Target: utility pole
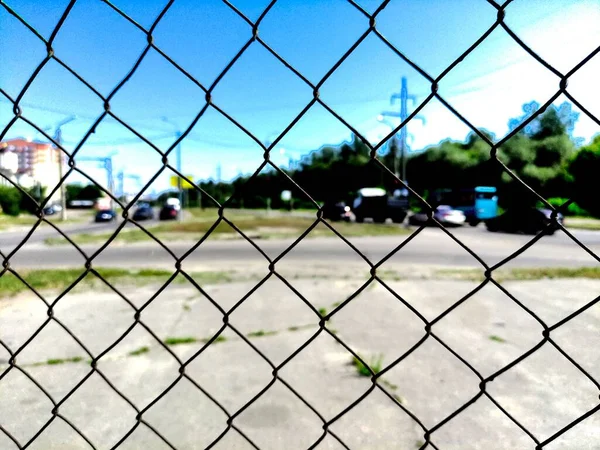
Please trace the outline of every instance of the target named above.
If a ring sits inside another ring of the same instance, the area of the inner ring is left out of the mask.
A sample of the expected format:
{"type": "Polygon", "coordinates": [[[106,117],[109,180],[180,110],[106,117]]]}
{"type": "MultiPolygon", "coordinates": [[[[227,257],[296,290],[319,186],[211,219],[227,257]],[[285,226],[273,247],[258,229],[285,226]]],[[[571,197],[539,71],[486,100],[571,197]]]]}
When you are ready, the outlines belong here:
{"type": "MultiPolygon", "coordinates": [[[[60,187],[61,216],[62,221],[67,221],[67,213],[66,190],[65,184],[62,182],[63,174],[63,153],[59,146],[57,149],[59,155],[58,162],[58,171],[60,187]]],[[[78,118],[73,115],[63,120],[55,125],[55,133],[54,140],[60,147],[62,143],[62,134],[61,127],[72,121],[76,120],[78,118]]]]}
{"type": "MultiPolygon", "coordinates": [[[[183,221],[183,197],[182,180],[180,175],[178,173],[177,178],[177,185],[178,197],[180,205],[180,214],[177,215],[179,221],[183,221]]],[[[181,142],[178,142],[176,152],[176,168],[181,175],[182,171],[181,143],[181,142]]],[[[162,121],[171,125],[175,130],[175,136],[178,141],[182,135],[178,125],[170,120],[166,117],[162,117],[162,121]]],[[[201,202],[201,196],[200,199],[201,202]]]]}
{"type": "MultiPolygon", "coordinates": [[[[107,189],[113,197],[115,195],[114,188],[113,168],[113,164],[112,157],[119,152],[115,150],[115,151],[105,157],[86,157],[84,156],[76,158],[80,161],[91,161],[101,163],[107,174],[107,189]]],[[[114,210],[115,207],[113,198],[111,197],[110,201],[111,207],[114,210]]]]}
{"type": "MultiPolygon", "coordinates": [[[[400,112],[390,111],[384,111],[378,118],[378,120],[385,123],[382,118],[385,116],[395,117],[399,118],[402,124],[408,117],[408,101],[411,100],[414,106],[416,102],[416,96],[408,94],[407,79],[406,77],[402,77],[401,82],[401,89],[400,93],[394,93],[391,97],[390,102],[393,106],[396,100],[400,100],[400,112]]],[[[401,175],[398,170],[397,155],[394,155],[394,165],[395,175],[400,178],[406,183],[407,182],[406,169],[407,155],[408,151],[407,138],[408,134],[406,124],[400,131],[399,145],[401,162],[401,175]]],[[[425,124],[425,118],[421,116],[415,116],[415,118],[420,120],[425,124]]]]}

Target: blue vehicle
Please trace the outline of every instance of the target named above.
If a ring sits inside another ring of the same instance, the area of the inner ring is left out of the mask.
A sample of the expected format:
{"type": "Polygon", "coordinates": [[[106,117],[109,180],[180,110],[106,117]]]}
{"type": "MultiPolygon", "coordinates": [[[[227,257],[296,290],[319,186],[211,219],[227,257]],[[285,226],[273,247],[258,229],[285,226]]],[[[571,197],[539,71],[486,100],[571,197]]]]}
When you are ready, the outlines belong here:
{"type": "Polygon", "coordinates": [[[461,211],[465,214],[467,221],[471,226],[475,226],[482,221],[496,217],[498,214],[498,197],[496,187],[480,186],[472,188],[451,190],[447,189],[438,190],[433,193],[431,201],[438,205],[447,205],[453,208],[461,211]]]}

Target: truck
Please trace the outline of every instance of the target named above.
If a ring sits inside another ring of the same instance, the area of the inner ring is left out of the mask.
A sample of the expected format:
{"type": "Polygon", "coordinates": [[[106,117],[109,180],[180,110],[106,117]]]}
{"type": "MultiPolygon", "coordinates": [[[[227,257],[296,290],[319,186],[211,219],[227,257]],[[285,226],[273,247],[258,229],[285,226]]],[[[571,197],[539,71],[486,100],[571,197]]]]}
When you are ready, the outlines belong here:
{"type": "Polygon", "coordinates": [[[408,197],[405,195],[399,195],[389,196],[385,189],[378,188],[363,188],[358,191],[358,194],[353,203],[352,211],[355,217],[356,222],[362,223],[366,217],[377,223],[383,223],[389,218],[395,223],[402,223],[407,216],[408,204],[408,197]]]}

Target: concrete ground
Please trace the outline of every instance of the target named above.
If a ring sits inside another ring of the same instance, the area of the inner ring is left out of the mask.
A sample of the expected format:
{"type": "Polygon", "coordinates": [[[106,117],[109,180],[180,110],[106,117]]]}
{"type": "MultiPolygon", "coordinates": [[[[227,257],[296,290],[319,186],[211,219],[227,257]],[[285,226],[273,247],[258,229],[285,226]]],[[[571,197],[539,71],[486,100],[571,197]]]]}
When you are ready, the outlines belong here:
{"type": "MultiPolygon", "coordinates": [[[[97,365],[102,375],[90,369],[90,355],[54,321],[50,321],[16,358],[23,372],[8,366],[9,353],[0,347],[0,424],[23,445],[52,417],[52,402],[22,372],[34,378],[58,403],[80,380],[86,380],[59,408],[59,413],[82,431],[97,448],[111,448],[136,425],[136,411],[107,384],[107,380],[139,410],[152,405],[141,417],[177,449],[205,448],[227,429],[227,414],[199,389],[199,386],[232,415],[238,411],[229,430],[215,448],[228,449],[253,448],[240,432],[261,449],[307,448],[323,437],[323,420],[289,389],[288,385],[329,422],[372,387],[371,378],[359,375],[350,353],[327,332],[319,332],[319,315],[277,278],[272,277],[229,314],[229,323],[218,339],[205,348],[205,343],[223,326],[223,313],[191,285],[170,285],[141,312],[140,323],[134,326],[134,310],[118,295],[107,290],[68,293],[54,308],[54,316],[74,333],[94,357],[103,354],[97,365]],[[265,389],[264,393],[247,408],[243,407],[265,389]],[[308,342],[307,346],[290,360],[290,356],[308,342]],[[274,382],[273,365],[279,368],[274,382]],[[169,393],[152,403],[166,389],[169,393]],[[179,374],[183,363],[185,376],[179,374]]],[[[332,423],[318,449],[416,449],[424,443],[424,431],[402,408],[415,415],[427,429],[435,426],[479,393],[479,377],[431,335],[398,365],[385,369],[425,336],[424,323],[382,285],[371,285],[342,308],[338,306],[362,285],[363,279],[297,278],[289,281],[311,306],[331,316],[326,328],[369,362],[382,361],[383,372],[376,387],[355,407],[332,423]]],[[[549,343],[545,343],[537,352],[488,383],[486,391],[540,441],[546,439],[599,403],[599,389],[549,343]]],[[[485,377],[496,372],[542,341],[542,326],[495,286],[487,285],[433,326],[433,333],[485,377]]],[[[432,434],[431,440],[439,449],[534,449],[536,443],[498,409],[490,399],[484,396],[432,434]]],[[[550,327],[593,299],[600,289],[600,280],[507,281],[502,285],[550,327]]],[[[552,332],[550,338],[595,378],[600,380],[600,305],[596,305],[552,332]]],[[[473,281],[414,279],[388,282],[390,287],[430,321],[479,284],[473,281]]],[[[32,295],[0,300],[0,339],[15,352],[47,319],[46,306],[32,295]]],[[[544,448],[555,450],[595,449],[600,441],[600,415],[596,413],[544,448]]],[[[56,418],[29,448],[42,449],[68,449],[91,448],[62,419],[56,418]]],[[[204,287],[207,295],[226,312],[232,309],[256,284],[256,280],[204,287]]],[[[141,423],[119,448],[169,448],[147,425],[141,423]]],[[[151,299],[159,286],[119,287],[137,308],[151,299]]],[[[0,432],[0,450],[18,447],[0,432]]]]}

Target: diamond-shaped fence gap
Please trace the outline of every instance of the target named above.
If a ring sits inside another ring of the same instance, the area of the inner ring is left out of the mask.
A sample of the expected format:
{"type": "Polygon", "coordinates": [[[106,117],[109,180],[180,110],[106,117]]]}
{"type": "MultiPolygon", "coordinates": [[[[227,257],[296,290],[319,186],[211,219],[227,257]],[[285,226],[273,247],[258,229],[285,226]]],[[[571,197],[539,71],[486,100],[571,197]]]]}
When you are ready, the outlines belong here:
{"type": "MultiPolygon", "coordinates": [[[[401,75],[396,78],[390,77],[389,73],[401,74],[407,77],[412,90],[423,92],[423,96],[418,99],[416,109],[431,91],[430,83],[412,67],[400,58],[375,35],[369,35],[350,55],[326,81],[320,89],[320,99],[337,113],[356,130],[374,144],[382,139],[378,136],[381,130],[375,130],[375,136],[371,136],[374,128],[379,128],[376,119],[383,109],[396,109],[389,106],[389,93],[400,91],[401,75]],[[358,88],[356,85],[357,76],[361,81],[358,88]],[[365,115],[369,115],[372,119],[364,120],[365,115]]],[[[392,130],[387,130],[387,135],[392,130]]]]}
{"type": "Polygon", "coordinates": [[[3,4],[0,8],[0,21],[2,22],[3,32],[17,40],[26,47],[29,51],[21,51],[17,46],[9,45],[9,40],[4,40],[0,46],[0,50],[6,59],[4,69],[5,73],[11,73],[10,77],[3,77],[1,88],[14,98],[16,98],[33,72],[44,59],[47,55],[45,43],[29,30],[17,19],[7,12],[3,4]]]}
{"type": "MultiPolygon", "coordinates": [[[[377,268],[402,275],[404,273],[414,277],[433,273],[437,275],[440,271],[452,274],[467,269],[483,273],[484,265],[468,250],[469,246],[462,242],[462,235],[452,228],[441,229],[440,225],[422,228],[422,226],[410,229],[411,234],[392,237],[378,240],[372,239],[369,246],[364,249],[360,248],[375,263],[380,264],[377,268]]],[[[479,258],[486,262],[486,255],[475,253],[479,258]]]]}
{"type": "Polygon", "coordinates": [[[438,429],[432,435],[432,441],[441,448],[459,448],[463,449],[494,448],[500,441],[511,448],[533,448],[534,444],[530,437],[526,434],[503,413],[486,397],[481,397],[476,402],[438,429]],[[460,431],[466,429],[479,431],[467,435],[460,431]]]}
{"type": "Polygon", "coordinates": [[[260,36],[268,45],[312,82],[316,84],[348,49],[356,42],[368,27],[368,18],[362,14],[358,10],[345,0],[338,0],[325,4],[297,4],[292,15],[286,8],[284,3],[276,3],[266,17],[260,27],[260,36]],[[285,34],[281,32],[282,28],[286,30],[285,34]]]}
{"type": "MultiPolygon", "coordinates": [[[[463,142],[473,131],[434,96],[418,114],[426,119],[425,125],[421,120],[411,120],[407,126],[407,132],[413,135],[413,139],[408,139],[407,166],[407,178],[411,188],[416,190],[420,195],[425,194],[425,189],[431,190],[432,187],[446,187],[456,180],[451,173],[441,168],[440,162],[440,150],[444,150],[444,143],[450,139],[463,142]]],[[[389,126],[382,124],[378,124],[378,135],[380,140],[388,135],[391,130],[389,126]]],[[[474,150],[479,150],[483,153],[484,142],[480,142],[474,150]]],[[[389,140],[380,150],[388,151],[391,139],[389,140]]],[[[480,155],[480,159],[489,158],[489,147],[486,155],[480,155]]],[[[391,119],[394,125],[400,125],[399,121],[391,119]]],[[[378,156],[379,160],[386,161],[385,157],[378,156]]],[[[473,138],[473,143],[481,140],[473,138]]],[[[415,201],[417,207],[423,206],[415,201]]]]}
{"type": "Polygon", "coordinates": [[[600,372],[593,362],[599,360],[593,351],[600,343],[600,334],[598,331],[598,320],[600,316],[600,305],[597,303],[552,331],[551,336],[552,340],[557,345],[573,359],[596,380],[600,380],[600,372]]]}
{"type": "Polygon", "coordinates": [[[194,357],[196,349],[190,348],[183,357],[192,358],[185,368],[185,374],[209,393],[232,414],[243,407],[265,388],[273,380],[272,371],[272,366],[250,346],[238,337],[233,336],[228,329],[226,339],[216,340],[202,352],[194,357]],[[245,363],[240,365],[240,360],[245,363]]]}
{"type": "Polygon", "coordinates": [[[566,73],[600,44],[600,34],[594,27],[588,28],[585,24],[600,20],[600,15],[597,9],[590,4],[582,4],[572,7],[559,9],[558,5],[550,5],[539,20],[535,19],[535,11],[519,2],[513,2],[506,10],[504,22],[521,40],[542,58],[562,73],[566,73]],[[558,13],[560,10],[559,17],[548,13],[551,12],[558,13]],[[576,22],[579,26],[573,26],[576,22]]]}
{"type": "Polygon", "coordinates": [[[31,439],[52,417],[51,412],[54,405],[46,395],[29,379],[21,371],[14,369],[2,378],[2,388],[0,392],[0,400],[4,406],[0,410],[0,418],[4,429],[23,445],[31,439]]]}
{"type": "Polygon", "coordinates": [[[283,446],[290,448],[307,448],[318,439],[323,433],[322,427],[323,423],[316,414],[282,384],[277,382],[234,420],[236,425],[252,439],[260,448],[269,449],[277,449],[283,446]]]}
{"type": "MultiPolygon", "coordinates": [[[[345,143],[349,143],[353,139],[347,127],[321,105],[317,103],[312,106],[281,139],[272,150],[270,156],[271,160],[281,167],[290,167],[290,159],[293,169],[304,169],[293,174],[294,180],[310,194],[311,190],[307,164],[314,158],[318,158],[329,148],[339,152],[339,147],[345,143]],[[326,135],[326,142],[321,139],[321,135],[326,135]]],[[[274,130],[270,138],[272,143],[283,130],[274,130]]],[[[318,178],[312,182],[319,182],[318,178]]]]}
{"type": "Polygon", "coordinates": [[[251,36],[251,27],[230,8],[222,2],[212,0],[207,2],[198,3],[188,2],[177,2],[172,5],[153,33],[155,45],[187,71],[202,84],[208,88],[230,61],[245,44],[251,36]],[[203,33],[188,33],[190,29],[202,29],[203,33]],[[227,29],[228,33],[222,33],[222,29],[227,29]]]}
{"type": "Polygon", "coordinates": [[[529,55],[503,31],[497,29],[480,45],[440,81],[438,94],[475,127],[480,128],[498,130],[506,129],[506,118],[515,116],[523,104],[536,99],[548,99],[558,91],[560,79],[529,55]],[[471,74],[482,66],[489,67],[496,69],[479,78],[472,78],[471,74]],[[496,113],[493,118],[478,113],[483,109],[489,108],[492,104],[496,113]],[[498,61],[506,61],[505,66],[498,61]],[[505,94],[511,92],[510,96],[505,94]],[[484,116],[487,120],[483,121],[484,116]]]}
{"type": "MultiPolygon", "coordinates": [[[[168,271],[173,272],[176,258],[185,252],[190,244],[183,244],[175,245],[167,241],[161,244],[152,239],[148,234],[135,225],[127,224],[116,237],[112,237],[118,227],[111,227],[97,235],[78,237],[88,244],[82,246],[96,252],[110,241],[108,245],[93,259],[93,264],[98,267],[121,268],[126,271],[131,267],[130,261],[121,257],[123,246],[147,263],[137,266],[148,270],[142,274],[142,278],[150,279],[157,274],[159,279],[164,279],[162,271],[168,271]],[[159,269],[155,275],[152,269],[159,269]]],[[[151,234],[158,230],[141,222],[141,225],[151,234]]],[[[161,234],[157,233],[156,239],[161,240],[161,234]]],[[[141,279],[139,285],[144,284],[141,279]]],[[[135,271],[131,271],[134,276],[135,271]]]]}
{"type": "MultiPolygon", "coordinates": [[[[561,269],[573,268],[562,273],[569,277],[575,276],[577,269],[588,267],[598,267],[598,249],[593,243],[593,235],[585,231],[569,230],[583,245],[579,245],[562,231],[558,229],[552,236],[540,235],[542,228],[534,234],[532,230],[525,230],[529,234],[499,232],[504,238],[502,240],[503,248],[490,246],[489,257],[485,260],[491,265],[501,264],[497,270],[509,277],[520,277],[526,279],[538,279],[546,276],[545,272],[554,278],[561,273],[561,269]],[[532,266],[540,268],[537,272],[532,266]],[[548,252],[552,252],[550,258],[548,252]]],[[[515,215],[511,217],[518,217],[519,209],[510,207],[506,210],[515,215]]],[[[525,214],[540,215],[536,210],[531,211],[525,211],[525,214]]]]}
{"type": "MultiPolygon", "coordinates": [[[[282,367],[279,371],[280,376],[293,387],[295,391],[328,420],[341,412],[371,387],[370,379],[359,375],[356,368],[353,364],[353,356],[335,339],[326,332],[322,332],[282,367]]],[[[300,327],[291,333],[301,333],[307,342],[311,336],[315,333],[314,329],[300,327]]],[[[335,330],[335,318],[325,326],[335,330]]],[[[338,338],[344,340],[344,335],[339,333],[338,338]]]]}
{"type": "Polygon", "coordinates": [[[205,95],[203,91],[154,50],[150,49],[133,75],[111,100],[111,112],[127,123],[140,118],[140,111],[153,111],[153,117],[166,117],[172,124],[161,124],[160,129],[162,133],[171,131],[174,136],[177,131],[184,132],[205,104],[205,95]],[[165,84],[172,86],[168,98],[154,95],[165,84]],[[131,104],[136,105],[136,109],[131,109],[131,104]],[[171,118],[177,116],[176,120],[171,118]]]}
{"type": "Polygon", "coordinates": [[[491,27],[496,19],[497,11],[484,1],[473,5],[444,3],[439,5],[410,3],[400,4],[391,1],[377,17],[377,30],[387,38],[397,49],[431,75],[435,77],[444,70],[491,27]],[[398,26],[399,16],[411,24],[411,28],[398,26]],[[425,37],[433,34],[445,37],[428,42],[425,37]],[[448,20],[432,21],[431,17],[444,17],[448,20]]]}
{"type": "MultiPolygon", "coordinates": [[[[418,448],[417,444],[422,438],[423,432],[416,422],[407,414],[392,400],[377,388],[356,406],[331,425],[330,429],[338,435],[349,448],[385,448],[391,441],[400,448],[418,448]]],[[[391,395],[395,397],[398,402],[403,403],[402,393],[386,387],[391,395]]]]}
{"type": "MultiPolygon", "coordinates": [[[[252,337],[257,334],[274,334],[279,331],[283,331],[290,327],[309,324],[315,324],[319,323],[319,317],[305,302],[302,298],[285,283],[276,276],[272,276],[266,281],[238,306],[233,311],[230,316],[231,322],[237,330],[248,337],[252,337]]],[[[226,290],[225,286],[220,295],[224,299],[226,290]]]]}
{"type": "Polygon", "coordinates": [[[75,3],[53,44],[56,55],[103,94],[108,95],[127,73],[147,44],[146,37],[140,30],[119,16],[108,6],[99,2],[92,4],[75,3]],[[94,17],[95,27],[89,27],[89,17],[94,17]],[[93,58],[88,58],[82,59],[82,55],[93,55],[93,58]],[[69,44],[74,42],[78,44],[74,46],[69,44]],[[128,41],[128,46],[122,43],[128,41]]]}
{"type": "MultiPolygon", "coordinates": [[[[484,376],[490,375],[513,361],[536,345],[540,340],[542,325],[505,294],[489,282],[484,287],[455,309],[440,320],[433,328],[436,335],[444,342],[480,372],[484,376]]],[[[447,292],[453,292],[450,287],[447,292]]],[[[453,282],[457,284],[462,282],[453,282]]]]}
{"type": "Polygon", "coordinates": [[[243,126],[258,139],[262,141],[272,138],[268,136],[261,136],[266,121],[274,132],[281,133],[313,99],[312,89],[307,85],[264,48],[257,43],[253,43],[241,56],[213,90],[212,97],[215,104],[232,116],[243,126]],[[280,101],[285,98],[285,102],[280,101]]]}
{"type": "MultiPolygon", "coordinates": [[[[6,286],[11,286],[14,290],[12,295],[8,292],[4,291],[2,297],[3,310],[0,316],[0,339],[14,352],[28,340],[48,319],[47,311],[48,307],[39,297],[23,284],[16,276],[9,272],[7,272],[2,275],[0,283],[6,286]],[[14,323],[20,323],[18,327],[13,326],[14,323]]],[[[31,273],[24,272],[21,276],[31,284],[35,286],[33,279],[35,272],[31,273]]],[[[52,300],[52,296],[47,295],[45,299],[49,304],[52,300]]]]}
{"type": "MultiPolygon", "coordinates": [[[[590,90],[585,88],[586,84],[595,79],[594,75],[600,71],[600,54],[596,54],[592,59],[588,61],[572,75],[569,77],[567,91],[574,98],[590,113],[596,118],[596,125],[600,119],[600,107],[597,106],[600,99],[597,90],[590,90]]],[[[577,123],[576,130],[583,126],[583,123],[577,123]]],[[[586,115],[582,113],[579,117],[580,122],[586,115]]],[[[596,46],[600,45],[600,38],[595,44],[596,46]]]]}
{"type": "Polygon", "coordinates": [[[135,424],[136,410],[113,390],[99,374],[93,373],[60,407],[60,413],[69,419],[96,447],[106,448],[115,445],[122,436],[135,424]]]}
{"type": "Polygon", "coordinates": [[[81,380],[89,370],[84,361],[91,359],[84,348],[60,325],[56,321],[52,320],[23,348],[16,358],[19,365],[27,369],[46,390],[55,398],[61,398],[81,380]]]}
{"type": "MultiPolygon", "coordinates": [[[[178,377],[180,364],[156,339],[141,326],[137,325],[114,347],[98,361],[97,367],[110,382],[134,404],[141,409],[149,404],[171,385],[178,377]],[[160,365],[161,369],[158,374],[152,371],[160,365]]],[[[142,314],[141,322],[147,322],[142,314]]]]}
{"type": "MultiPolygon", "coordinates": [[[[320,221],[313,229],[276,263],[276,270],[303,293],[307,295],[308,299],[316,305],[316,300],[329,302],[342,301],[347,297],[345,293],[336,289],[325,298],[314,289],[321,286],[322,280],[327,279],[333,276],[337,279],[348,281],[347,285],[359,287],[370,277],[369,271],[371,267],[361,252],[369,259],[373,255],[368,250],[367,243],[370,238],[360,237],[360,233],[365,230],[362,224],[345,224],[334,222],[329,224],[336,232],[320,221]],[[346,264],[342,266],[330,264],[342,258],[346,264]],[[302,280],[302,286],[296,283],[296,279],[302,280]],[[340,238],[339,233],[347,242],[340,238]]],[[[273,257],[288,248],[294,241],[291,239],[284,242],[265,242],[262,246],[273,257]]],[[[325,282],[328,292],[331,286],[325,282]]],[[[313,219],[305,218],[307,223],[313,219]]],[[[295,219],[300,223],[300,219],[295,219]]]]}
{"type": "MultiPolygon", "coordinates": [[[[49,114],[44,109],[54,109],[80,114],[81,118],[61,127],[61,137],[65,150],[71,152],[84,137],[92,123],[103,113],[103,100],[71,73],[54,60],[50,60],[30,85],[22,100],[22,111],[24,116],[31,120],[48,135],[54,137],[55,133],[54,125],[69,114],[49,114]],[[50,101],[47,93],[51,91],[57,98],[50,101]],[[46,99],[46,102],[40,102],[40,99],[46,99]]],[[[40,132],[34,131],[39,139],[47,140],[40,132]]]]}
{"type": "MultiPolygon", "coordinates": [[[[133,316],[135,311],[124,299],[112,290],[92,288],[93,295],[89,290],[72,291],[63,296],[54,307],[54,313],[68,329],[72,331],[79,339],[94,355],[98,355],[121,337],[125,331],[129,329],[134,321],[133,316]]],[[[88,274],[88,277],[96,278],[93,274],[88,274]]]]}
{"type": "MultiPolygon", "coordinates": [[[[195,244],[187,243],[181,249],[180,254],[185,256],[182,262],[186,271],[190,273],[197,272],[228,272],[232,275],[240,274],[249,279],[255,284],[269,273],[268,268],[269,261],[262,252],[262,247],[268,244],[275,247],[267,252],[277,254],[285,249],[285,243],[266,241],[254,242],[253,238],[245,238],[223,220],[207,235],[209,228],[195,235],[195,244]]],[[[190,222],[195,228],[203,224],[190,222]]],[[[174,244],[169,244],[171,248],[179,251],[174,244]]],[[[181,226],[187,226],[185,222],[181,226]]]]}
{"type": "MultiPolygon", "coordinates": [[[[199,351],[223,326],[223,315],[215,305],[184,278],[181,274],[175,282],[166,287],[159,295],[151,299],[150,303],[144,308],[140,316],[141,321],[173,352],[180,356],[184,353],[188,354],[192,351],[199,351]]],[[[225,335],[222,339],[226,339],[225,335]]]]}
{"type": "Polygon", "coordinates": [[[433,338],[429,337],[418,347],[382,376],[389,382],[398,386],[398,391],[413,414],[421,420],[425,426],[430,427],[448,416],[473,398],[479,391],[478,387],[480,380],[466,365],[433,338]]]}
{"type": "MultiPolygon", "coordinates": [[[[424,322],[414,313],[379,283],[374,281],[356,297],[342,307],[331,317],[327,323],[328,328],[333,329],[339,334],[340,339],[369,364],[378,362],[381,370],[406,352],[425,335],[424,322]]],[[[398,295],[404,294],[400,288],[398,295]]]]}
{"type": "MultiPolygon", "coordinates": [[[[535,436],[542,440],[550,436],[591,409],[598,405],[598,388],[588,379],[569,361],[565,358],[551,345],[547,343],[538,350],[487,384],[486,391],[510,414],[535,436]],[[556,412],[551,417],[543,413],[544,409],[550,407],[556,412]]],[[[594,421],[584,421],[579,426],[581,432],[593,433],[594,421]]]]}
{"type": "MultiPolygon", "coordinates": [[[[264,150],[260,145],[226,117],[214,108],[209,108],[195,124],[191,131],[181,143],[182,157],[184,175],[192,174],[205,182],[209,179],[218,184],[236,177],[239,173],[258,168],[264,160],[264,150]]],[[[221,203],[232,193],[215,189],[215,199],[221,203]]],[[[169,154],[169,161],[171,166],[176,167],[176,149],[169,154]]],[[[256,136],[262,142],[268,139],[274,140],[274,136],[256,136]]],[[[202,205],[214,207],[215,205],[207,200],[202,205]]],[[[226,186],[218,185],[221,189],[226,186]]]]}
{"type": "Polygon", "coordinates": [[[398,295],[402,300],[396,299],[400,302],[404,301],[411,306],[428,321],[431,321],[461,300],[468,301],[469,296],[481,286],[484,276],[484,268],[464,271],[460,269],[432,269],[425,266],[419,267],[410,267],[405,265],[386,263],[377,269],[377,276],[380,281],[381,286],[393,295],[398,295]]]}

